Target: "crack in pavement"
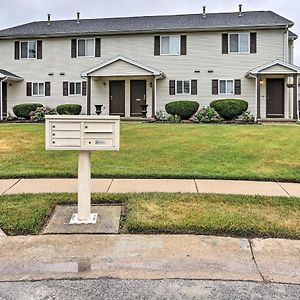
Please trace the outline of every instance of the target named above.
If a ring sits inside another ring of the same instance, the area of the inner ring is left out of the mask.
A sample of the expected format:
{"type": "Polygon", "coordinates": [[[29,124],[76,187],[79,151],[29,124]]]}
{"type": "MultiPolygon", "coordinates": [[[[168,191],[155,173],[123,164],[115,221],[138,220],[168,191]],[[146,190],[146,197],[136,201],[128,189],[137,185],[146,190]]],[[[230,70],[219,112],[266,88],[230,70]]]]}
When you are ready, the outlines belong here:
{"type": "Polygon", "coordinates": [[[107,193],[108,193],[113,183],[114,179],[111,179],[111,181],[106,192],[107,193]]]}
{"type": "Polygon", "coordinates": [[[263,275],[261,271],[255,258],[253,247],[253,244],[251,239],[248,239],[248,242],[249,244],[252,257],[252,261],[253,260],[257,270],[261,277],[263,281],[263,282],[268,283],[271,281],[263,275]]]}
{"type": "Polygon", "coordinates": [[[289,197],[292,197],[288,191],[278,182],[277,183],[286,193],[289,197]]]}
{"type": "Polygon", "coordinates": [[[20,179],[16,179],[18,180],[10,186],[10,187],[0,194],[0,196],[4,195],[5,194],[16,185],[21,181],[21,178],[18,178],[20,179]]]}

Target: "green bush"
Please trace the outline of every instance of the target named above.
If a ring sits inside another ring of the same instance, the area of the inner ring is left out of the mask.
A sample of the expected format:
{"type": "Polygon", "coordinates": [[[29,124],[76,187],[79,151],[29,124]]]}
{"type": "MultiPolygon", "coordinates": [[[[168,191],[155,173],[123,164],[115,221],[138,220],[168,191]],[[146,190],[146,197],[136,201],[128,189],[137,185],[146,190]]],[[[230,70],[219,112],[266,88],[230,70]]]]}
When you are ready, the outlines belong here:
{"type": "Polygon", "coordinates": [[[167,103],[165,106],[166,112],[174,116],[177,115],[182,120],[187,120],[191,118],[197,111],[199,107],[199,103],[195,101],[172,101],[174,102],[167,103]]]}
{"type": "Polygon", "coordinates": [[[55,109],[52,109],[48,107],[39,107],[34,111],[30,113],[31,121],[40,122],[44,122],[45,120],[45,115],[52,115],[56,114],[55,109]]]}
{"type": "Polygon", "coordinates": [[[180,117],[176,115],[169,115],[167,119],[167,122],[170,123],[180,123],[181,121],[180,117]]]}
{"type": "Polygon", "coordinates": [[[244,100],[240,99],[219,99],[221,100],[216,100],[212,102],[211,102],[210,106],[216,110],[219,114],[222,117],[226,120],[232,120],[241,115],[248,109],[248,102],[244,100]]]}
{"type": "Polygon", "coordinates": [[[56,107],[56,110],[59,115],[79,115],[81,113],[82,107],[81,105],[77,104],[63,104],[56,107]]]}
{"type": "Polygon", "coordinates": [[[19,104],[14,106],[13,109],[14,115],[15,113],[16,117],[21,118],[30,119],[30,113],[33,111],[37,111],[35,110],[39,107],[43,107],[43,105],[39,103],[22,103],[24,104],[19,104]]]}
{"type": "Polygon", "coordinates": [[[195,122],[200,123],[219,123],[223,120],[222,118],[214,108],[210,107],[203,107],[193,118],[195,122]]]}

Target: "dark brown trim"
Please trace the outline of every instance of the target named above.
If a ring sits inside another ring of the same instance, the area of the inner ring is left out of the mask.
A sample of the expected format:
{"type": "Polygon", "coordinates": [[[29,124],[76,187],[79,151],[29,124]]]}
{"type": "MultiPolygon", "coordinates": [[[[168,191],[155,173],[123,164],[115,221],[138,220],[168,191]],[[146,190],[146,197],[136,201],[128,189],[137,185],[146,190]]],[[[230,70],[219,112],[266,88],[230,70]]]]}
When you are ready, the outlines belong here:
{"type": "Polygon", "coordinates": [[[197,95],[197,80],[191,80],[191,95],[197,95]]]}
{"type": "Polygon", "coordinates": [[[32,96],[32,82],[27,82],[26,87],[26,95],[28,96],[32,96]]]}
{"type": "Polygon", "coordinates": [[[175,80],[169,80],[169,95],[174,95],[176,94],[175,87],[175,82],[176,84],[175,80]]]}
{"type": "Polygon", "coordinates": [[[234,81],[235,95],[241,95],[241,81],[240,79],[237,79],[234,81]]]}
{"type": "Polygon", "coordinates": [[[155,36],[154,39],[154,55],[156,56],[160,56],[160,36],[155,36]]]}
{"type": "Polygon", "coordinates": [[[87,110],[86,108],[87,113],[85,114],[90,115],[91,115],[91,78],[92,77],[88,76],[87,81],[87,110]]]}
{"type": "Polygon", "coordinates": [[[101,57],[101,39],[99,38],[95,38],[95,57],[101,57]]]}
{"type": "Polygon", "coordinates": [[[87,82],[86,81],[82,81],[82,96],[86,96],[87,94],[87,82]]]}
{"type": "Polygon", "coordinates": [[[298,76],[299,75],[295,74],[293,76],[293,85],[294,83],[293,92],[293,119],[297,120],[298,118],[298,113],[300,112],[296,110],[300,109],[298,107],[298,76]]]}
{"type": "Polygon", "coordinates": [[[185,35],[181,35],[180,38],[180,54],[183,55],[187,55],[187,36],[185,35]]]}
{"type": "Polygon", "coordinates": [[[223,33],[222,36],[222,54],[228,54],[228,33],[223,33]]]}
{"type": "Polygon", "coordinates": [[[51,83],[49,82],[45,82],[45,96],[50,96],[51,94],[51,83]]]}
{"type": "Polygon", "coordinates": [[[219,93],[218,86],[219,82],[218,79],[213,79],[212,82],[212,95],[218,95],[219,93]]]}
{"type": "Polygon", "coordinates": [[[155,76],[152,76],[152,118],[154,118],[156,114],[156,110],[155,106],[156,100],[155,98],[156,94],[155,92],[156,88],[156,81],[155,76]]]}
{"type": "Polygon", "coordinates": [[[72,39],[71,42],[71,58],[76,58],[77,56],[77,41],[76,39],[72,39]]]}
{"type": "Polygon", "coordinates": [[[68,81],[64,81],[63,84],[63,96],[68,96],[68,89],[69,89],[68,85],[68,81]]]}
{"type": "Polygon", "coordinates": [[[37,59],[42,59],[42,40],[38,40],[37,43],[37,59]]]}
{"type": "Polygon", "coordinates": [[[19,60],[20,58],[20,43],[19,41],[15,41],[14,46],[14,58],[15,60],[19,60]]]}
{"type": "Polygon", "coordinates": [[[261,119],[261,106],[260,101],[261,93],[260,78],[261,77],[257,76],[256,83],[256,88],[257,96],[256,94],[257,100],[257,119],[261,119]]]}
{"type": "Polygon", "coordinates": [[[252,54],[257,53],[257,33],[255,32],[251,32],[250,35],[250,53],[252,54]]]}

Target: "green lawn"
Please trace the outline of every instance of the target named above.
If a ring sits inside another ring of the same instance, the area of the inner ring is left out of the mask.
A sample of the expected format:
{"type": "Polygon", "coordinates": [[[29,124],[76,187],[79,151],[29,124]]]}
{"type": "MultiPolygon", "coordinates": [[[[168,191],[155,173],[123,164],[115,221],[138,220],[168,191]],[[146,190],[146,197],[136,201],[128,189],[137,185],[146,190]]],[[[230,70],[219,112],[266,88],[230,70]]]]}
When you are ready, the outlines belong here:
{"type": "MultiPolygon", "coordinates": [[[[121,150],[117,152],[93,152],[92,157],[92,169],[93,177],[102,177],[189,178],[243,179],[262,180],[275,180],[300,182],[300,126],[293,125],[281,126],[237,125],[161,124],[151,124],[123,123],[121,127],[121,150]]],[[[5,124],[1,123],[0,128],[0,178],[33,177],[77,177],[77,152],[67,151],[44,151],[44,124],[5,124]]]]}
{"type": "MultiPolygon", "coordinates": [[[[92,194],[93,203],[121,203],[124,207],[120,233],[186,233],[223,235],[228,236],[294,238],[300,239],[300,198],[291,198],[251,196],[199,194],[175,194],[147,193],[143,194],[92,194]]],[[[9,235],[31,234],[37,234],[47,221],[56,204],[65,204],[76,203],[76,194],[24,194],[22,195],[6,195],[0,197],[0,227],[9,235]]]]}

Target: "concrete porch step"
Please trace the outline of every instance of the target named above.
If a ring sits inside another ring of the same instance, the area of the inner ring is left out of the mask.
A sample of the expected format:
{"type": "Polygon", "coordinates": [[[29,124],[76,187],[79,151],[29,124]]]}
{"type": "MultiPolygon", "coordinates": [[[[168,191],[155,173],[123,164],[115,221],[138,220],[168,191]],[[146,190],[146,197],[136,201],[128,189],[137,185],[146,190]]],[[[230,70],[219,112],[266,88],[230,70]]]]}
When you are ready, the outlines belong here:
{"type": "Polygon", "coordinates": [[[297,120],[295,119],[278,118],[265,118],[263,119],[258,119],[258,122],[263,123],[274,123],[278,124],[282,123],[287,124],[293,124],[297,122],[297,120]]]}

